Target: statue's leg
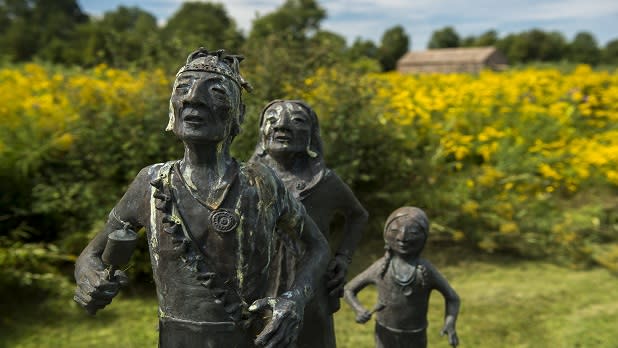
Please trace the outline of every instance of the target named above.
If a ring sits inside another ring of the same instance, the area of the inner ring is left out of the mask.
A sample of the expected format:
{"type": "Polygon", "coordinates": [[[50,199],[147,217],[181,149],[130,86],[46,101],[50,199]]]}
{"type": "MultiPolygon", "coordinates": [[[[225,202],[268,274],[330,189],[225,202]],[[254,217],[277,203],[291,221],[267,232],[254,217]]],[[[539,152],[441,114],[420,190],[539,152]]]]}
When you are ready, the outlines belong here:
{"type": "Polygon", "coordinates": [[[427,348],[427,339],[426,328],[415,332],[403,332],[390,330],[376,322],[375,331],[376,348],[427,348]]]}
{"type": "Polygon", "coordinates": [[[336,348],[336,342],[332,312],[329,305],[328,293],[325,286],[320,286],[314,297],[307,305],[305,309],[302,328],[297,341],[297,348],[336,348]]]}
{"type": "Polygon", "coordinates": [[[253,347],[253,340],[247,330],[243,330],[232,322],[195,322],[165,318],[161,318],[159,325],[159,348],[212,348],[229,347],[248,348],[253,347]]]}

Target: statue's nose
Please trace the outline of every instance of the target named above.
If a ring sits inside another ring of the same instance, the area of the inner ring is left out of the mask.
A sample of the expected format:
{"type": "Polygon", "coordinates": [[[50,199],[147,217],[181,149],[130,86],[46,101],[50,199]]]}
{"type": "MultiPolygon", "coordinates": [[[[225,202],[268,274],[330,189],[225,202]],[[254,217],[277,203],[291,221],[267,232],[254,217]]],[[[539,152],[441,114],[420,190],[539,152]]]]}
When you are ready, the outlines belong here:
{"type": "Polygon", "coordinates": [[[278,119],[277,120],[274,126],[276,130],[277,129],[284,129],[289,130],[289,118],[286,116],[284,115],[278,119]]]}
{"type": "Polygon", "coordinates": [[[205,101],[208,91],[206,84],[204,82],[196,81],[191,87],[185,97],[186,102],[205,102],[205,101]]]}

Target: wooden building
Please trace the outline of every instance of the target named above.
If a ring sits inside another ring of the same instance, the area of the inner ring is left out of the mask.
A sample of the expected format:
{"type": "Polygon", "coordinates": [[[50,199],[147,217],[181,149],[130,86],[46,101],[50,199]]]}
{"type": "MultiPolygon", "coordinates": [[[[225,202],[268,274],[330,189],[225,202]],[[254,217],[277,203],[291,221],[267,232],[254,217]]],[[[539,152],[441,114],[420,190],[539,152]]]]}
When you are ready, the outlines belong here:
{"type": "Polygon", "coordinates": [[[440,73],[463,72],[478,72],[482,69],[488,69],[501,70],[507,67],[508,62],[506,57],[494,47],[475,47],[471,48],[455,48],[435,49],[418,52],[408,52],[397,61],[397,71],[404,73],[440,73]]]}

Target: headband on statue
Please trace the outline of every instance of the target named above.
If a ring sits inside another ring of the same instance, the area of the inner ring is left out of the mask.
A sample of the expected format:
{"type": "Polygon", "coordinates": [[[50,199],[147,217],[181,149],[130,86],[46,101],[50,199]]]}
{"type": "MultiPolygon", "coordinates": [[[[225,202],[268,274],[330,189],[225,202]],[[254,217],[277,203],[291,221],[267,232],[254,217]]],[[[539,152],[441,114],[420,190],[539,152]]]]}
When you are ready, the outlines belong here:
{"type": "Polygon", "coordinates": [[[249,92],[251,92],[253,88],[240,74],[240,70],[239,66],[244,57],[240,55],[234,55],[226,54],[224,50],[209,51],[205,48],[201,47],[189,55],[185,65],[180,68],[176,75],[177,77],[184,72],[189,71],[204,71],[219,74],[227,77],[238,85],[239,89],[244,89],[249,92]]]}

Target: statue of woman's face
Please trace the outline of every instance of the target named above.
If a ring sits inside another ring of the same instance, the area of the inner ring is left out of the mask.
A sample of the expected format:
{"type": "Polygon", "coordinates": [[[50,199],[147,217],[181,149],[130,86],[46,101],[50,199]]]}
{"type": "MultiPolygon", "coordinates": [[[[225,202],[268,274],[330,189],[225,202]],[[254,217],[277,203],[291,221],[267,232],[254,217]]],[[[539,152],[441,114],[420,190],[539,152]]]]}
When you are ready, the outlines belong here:
{"type": "Polygon", "coordinates": [[[284,152],[287,153],[306,153],[310,141],[312,126],[312,120],[306,109],[298,104],[290,102],[277,102],[272,105],[264,112],[261,130],[261,135],[264,148],[268,153],[284,152]]]}
{"type": "Polygon", "coordinates": [[[236,93],[236,85],[224,75],[203,71],[187,71],[180,74],[175,82],[171,98],[171,104],[175,115],[173,129],[174,133],[183,141],[200,142],[218,142],[224,140],[230,133],[231,126],[237,116],[239,99],[236,93]]]}

